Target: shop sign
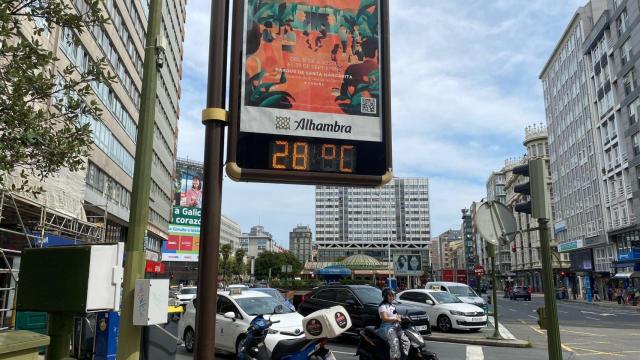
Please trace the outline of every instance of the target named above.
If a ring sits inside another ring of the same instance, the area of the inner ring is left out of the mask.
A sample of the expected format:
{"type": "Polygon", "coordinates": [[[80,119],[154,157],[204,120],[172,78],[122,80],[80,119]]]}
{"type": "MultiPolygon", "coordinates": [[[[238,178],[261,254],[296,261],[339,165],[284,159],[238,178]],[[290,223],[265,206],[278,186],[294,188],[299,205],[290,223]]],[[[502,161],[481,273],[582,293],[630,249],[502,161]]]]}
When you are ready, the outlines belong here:
{"type": "Polygon", "coordinates": [[[583,247],[583,241],[582,239],[578,239],[576,240],[575,240],[559,244],[558,249],[559,252],[567,252],[569,251],[578,249],[583,247]]]}

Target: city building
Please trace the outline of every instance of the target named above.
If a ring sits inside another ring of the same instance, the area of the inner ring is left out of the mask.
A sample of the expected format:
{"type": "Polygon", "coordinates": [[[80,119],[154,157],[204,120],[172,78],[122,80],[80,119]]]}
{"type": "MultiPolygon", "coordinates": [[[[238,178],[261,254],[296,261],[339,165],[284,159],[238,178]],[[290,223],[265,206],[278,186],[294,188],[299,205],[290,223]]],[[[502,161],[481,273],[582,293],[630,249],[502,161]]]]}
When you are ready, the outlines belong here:
{"type": "MultiPolygon", "coordinates": [[[[521,158],[506,160],[504,169],[506,180],[505,186],[506,200],[506,206],[512,209],[519,232],[510,243],[511,251],[511,272],[515,273],[514,281],[519,285],[530,286],[534,291],[539,292],[543,290],[539,232],[533,229],[538,227],[537,221],[528,214],[519,213],[514,210],[516,204],[529,201],[529,197],[515,192],[514,187],[530,180],[524,177],[513,173],[513,168],[520,165],[526,164],[529,159],[544,158],[547,163],[547,169],[549,160],[546,127],[541,124],[529,126],[525,130],[525,139],[523,144],[527,149],[527,155],[521,158]]],[[[568,254],[559,254],[553,250],[552,266],[557,280],[563,267],[569,269],[568,254]]],[[[551,207],[553,202],[553,188],[551,182],[551,177],[548,173],[547,180],[547,186],[552,202],[547,206],[551,207]]],[[[549,228],[549,237],[552,250],[557,247],[553,229],[549,228]]],[[[549,219],[549,224],[553,223],[553,219],[549,219]]],[[[552,213],[550,208],[548,213],[552,213]]]]}
{"type": "Polygon", "coordinates": [[[240,249],[240,238],[242,234],[240,225],[230,218],[224,215],[221,216],[220,239],[220,245],[230,244],[233,250],[240,249]]]}
{"type": "Polygon", "coordinates": [[[449,250],[448,248],[450,254],[449,259],[451,264],[450,268],[455,269],[465,269],[466,262],[465,257],[466,256],[465,251],[465,246],[464,241],[458,240],[457,241],[453,241],[449,243],[449,250]]]}
{"type": "Polygon", "coordinates": [[[300,261],[304,264],[305,262],[313,260],[313,248],[312,233],[310,227],[306,226],[298,225],[289,233],[289,249],[296,257],[300,261]]]}
{"type": "Polygon", "coordinates": [[[429,246],[429,250],[431,269],[433,274],[437,274],[442,268],[442,250],[440,238],[437,236],[432,238],[429,246]]]}
{"type": "MultiPolygon", "coordinates": [[[[623,134],[625,130],[621,117],[627,114],[626,109],[613,110],[617,98],[611,85],[619,78],[616,74],[619,70],[611,52],[615,41],[611,36],[607,0],[593,0],[577,9],[540,74],[543,88],[550,157],[550,169],[553,186],[553,227],[560,252],[569,254],[572,264],[564,281],[566,286],[580,294],[586,276],[592,276],[602,292],[607,281],[613,271],[611,264],[615,257],[613,246],[609,244],[605,231],[627,227],[631,222],[631,181],[627,163],[632,150],[624,148],[627,143],[617,134],[623,134]],[[611,220],[611,226],[606,226],[607,219],[611,220]]],[[[623,92],[624,86],[620,82],[619,94],[623,92]]]]}
{"type": "Polygon", "coordinates": [[[634,272],[640,270],[640,195],[640,129],[638,112],[640,105],[638,76],[640,61],[637,50],[640,46],[640,10],[638,2],[615,0],[606,3],[607,8],[594,18],[595,24],[586,34],[581,49],[583,54],[591,98],[591,116],[598,167],[596,172],[600,182],[600,200],[602,204],[602,219],[607,238],[596,242],[585,240],[571,245],[580,248],[572,253],[572,265],[582,266],[584,278],[579,278],[578,286],[594,284],[602,293],[611,278],[616,286],[640,286],[640,273],[634,272]]]}
{"type": "MultiPolygon", "coordinates": [[[[103,110],[99,118],[86,118],[92,129],[94,143],[90,150],[85,169],[72,173],[65,169],[55,176],[41,184],[46,192],[37,198],[24,193],[6,191],[1,194],[0,211],[3,215],[0,224],[0,242],[4,246],[22,248],[28,245],[20,233],[32,238],[34,233],[44,234],[49,244],[83,242],[87,243],[125,241],[130,212],[137,128],[141,98],[142,75],[149,2],[137,0],[118,1],[106,0],[99,4],[105,16],[111,19],[107,24],[93,27],[81,33],[73,33],[63,28],[42,26],[44,30],[40,39],[41,45],[51,49],[59,60],[52,69],[62,82],[61,70],[70,64],[84,70],[89,62],[103,57],[108,60],[109,72],[116,77],[114,84],[92,83],[94,94],[90,100],[95,100],[103,110]]],[[[162,242],[168,238],[168,226],[171,219],[171,212],[178,126],[186,0],[163,2],[162,31],[165,46],[163,67],[159,70],[156,99],[149,219],[145,243],[151,257],[157,254],[162,242]]],[[[87,2],[79,0],[69,1],[72,10],[80,14],[87,12],[87,2]]],[[[8,183],[21,181],[18,176],[8,183]]]]}
{"type": "Polygon", "coordinates": [[[475,280],[472,276],[476,260],[475,253],[476,255],[474,236],[472,222],[472,217],[470,209],[461,209],[462,217],[462,224],[461,228],[463,236],[463,250],[464,254],[463,261],[458,263],[461,269],[465,269],[468,273],[468,279],[474,279],[471,285],[475,285],[475,280]]]}
{"type": "Polygon", "coordinates": [[[318,261],[331,261],[357,254],[368,255],[387,263],[390,254],[421,255],[423,269],[428,269],[429,263],[430,224],[428,180],[424,178],[394,178],[391,182],[379,188],[359,188],[324,186],[316,187],[315,199],[316,239],[318,246],[318,261]]]}
{"type": "Polygon", "coordinates": [[[496,201],[503,204],[506,202],[506,194],[504,189],[506,180],[504,171],[501,170],[492,172],[488,179],[486,183],[486,190],[487,194],[486,199],[488,201],[496,201]]]}
{"type": "Polygon", "coordinates": [[[258,225],[252,227],[249,233],[242,233],[240,240],[240,244],[245,253],[248,258],[255,258],[265,251],[276,252],[276,245],[271,234],[265,231],[263,226],[258,225]]]}

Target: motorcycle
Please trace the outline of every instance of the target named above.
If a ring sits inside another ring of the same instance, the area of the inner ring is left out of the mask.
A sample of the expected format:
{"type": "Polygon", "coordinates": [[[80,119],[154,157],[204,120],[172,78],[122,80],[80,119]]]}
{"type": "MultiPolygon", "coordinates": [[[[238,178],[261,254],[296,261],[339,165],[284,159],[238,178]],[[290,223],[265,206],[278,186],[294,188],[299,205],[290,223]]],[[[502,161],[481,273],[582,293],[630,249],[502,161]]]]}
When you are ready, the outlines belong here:
{"type": "Polygon", "coordinates": [[[240,350],[237,356],[237,360],[269,360],[273,359],[292,360],[301,360],[305,359],[320,360],[335,360],[333,353],[325,347],[327,339],[315,339],[299,338],[282,340],[277,343],[271,352],[267,347],[264,341],[266,337],[271,331],[271,326],[279,321],[272,321],[260,315],[253,319],[247,331],[247,336],[240,346],[240,350]]]}
{"type": "MultiPolygon", "coordinates": [[[[387,339],[379,336],[374,326],[366,326],[360,333],[360,341],[356,353],[360,360],[390,360],[390,348],[387,339]]],[[[409,352],[407,356],[403,355],[402,359],[411,360],[417,359],[434,360],[439,360],[436,354],[426,349],[426,343],[421,334],[416,329],[411,319],[406,316],[402,316],[400,325],[410,342],[409,352]]]]}

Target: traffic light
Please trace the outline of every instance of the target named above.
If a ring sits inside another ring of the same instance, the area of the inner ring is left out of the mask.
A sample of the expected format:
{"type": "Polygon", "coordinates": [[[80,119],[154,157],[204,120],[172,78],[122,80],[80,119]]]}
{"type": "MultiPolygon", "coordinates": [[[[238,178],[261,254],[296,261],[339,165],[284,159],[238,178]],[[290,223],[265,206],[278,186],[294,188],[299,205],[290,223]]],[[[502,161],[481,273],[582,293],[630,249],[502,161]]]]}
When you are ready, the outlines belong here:
{"type": "Polygon", "coordinates": [[[516,212],[530,214],[534,218],[549,218],[549,212],[548,208],[549,200],[546,177],[547,172],[546,167],[546,162],[543,158],[528,160],[528,164],[521,165],[513,168],[512,172],[517,175],[521,175],[529,178],[529,182],[514,186],[514,192],[529,196],[529,202],[521,203],[516,204],[514,208],[516,212]]]}

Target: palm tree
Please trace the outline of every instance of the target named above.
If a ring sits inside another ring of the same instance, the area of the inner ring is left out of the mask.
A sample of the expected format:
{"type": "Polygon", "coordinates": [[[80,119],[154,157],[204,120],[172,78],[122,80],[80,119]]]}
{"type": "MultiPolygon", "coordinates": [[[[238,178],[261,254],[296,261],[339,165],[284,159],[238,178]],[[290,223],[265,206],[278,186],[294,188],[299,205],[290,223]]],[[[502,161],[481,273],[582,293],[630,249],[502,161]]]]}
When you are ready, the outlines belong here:
{"type": "Polygon", "coordinates": [[[234,254],[235,262],[234,273],[239,277],[244,274],[244,258],[245,254],[244,250],[240,248],[236,250],[234,254]]]}
{"type": "Polygon", "coordinates": [[[222,261],[223,277],[226,281],[227,278],[228,266],[228,261],[230,257],[232,250],[232,248],[230,244],[224,244],[220,249],[220,254],[221,252],[223,263],[222,261]]]}

